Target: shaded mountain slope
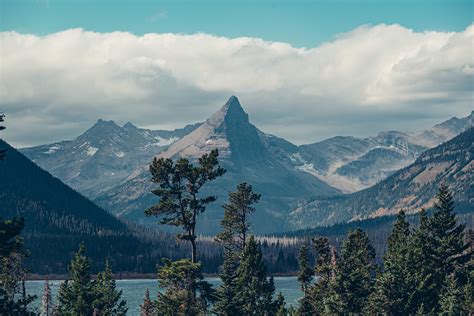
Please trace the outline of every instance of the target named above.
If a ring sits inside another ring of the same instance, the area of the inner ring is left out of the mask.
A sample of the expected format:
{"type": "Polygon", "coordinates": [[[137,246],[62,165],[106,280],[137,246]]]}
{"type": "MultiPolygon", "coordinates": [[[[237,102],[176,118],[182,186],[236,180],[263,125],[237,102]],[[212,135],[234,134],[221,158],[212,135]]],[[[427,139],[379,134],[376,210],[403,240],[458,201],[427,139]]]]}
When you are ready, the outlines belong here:
{"type": "Polygon", "coordinates": [[[422,154],[413,164],[396,172],[391,176],[372,187],[352,194],[318,199],[302,204],[290,213],[286,228],[293,229],[298,229],[325,225],[393,214],[405,208],[408,212],[415,212],[422,208],[430,208],[433,204],[435,195],[439,185],[443,182],[447,183],[453,191],[459,209],[465,211],[474,211],[474,191],[473,187],[474,179],[474,165],[473,161],[474,153],[474,127],[469,129],[447,142],[422,154]]]}
{"type": "MultiPolygon", "coordinates": [[[[233,191],[238,183],[245,181],[252,184],[257,192],[263,195],[253,219],[253,227],[257,233],[277,231],[281,230],[288,210],[292,208],[298,200],[304,197],[339,193],[338,191],[312,176],[286,165],[272,155],[261,138],[261,132],[249,122],[248,116],[244,111],[236,97],[231,97],[227,103],[196,129],[172,145],[157,156],[171,158],[184,157],[194,160],[214,148],[219,149],[221,163],[227,169],[227,173],[222,178],[206,186],[206,191],[218,196],[219,200],[202,216],[200,231],[209,234],[215,233],[219,228],[219,224],[222,213],[220,205],[226,201],[228,192],[233,191]]],[[[149,179],[147,165],[135,171],[131,176],[118,187],[112,189],[105,195],[95,200],[102,206],[123,216],[137,220],[143,217],[143,211],[156,201],[150,192],[153,186],[149,179]]]]}

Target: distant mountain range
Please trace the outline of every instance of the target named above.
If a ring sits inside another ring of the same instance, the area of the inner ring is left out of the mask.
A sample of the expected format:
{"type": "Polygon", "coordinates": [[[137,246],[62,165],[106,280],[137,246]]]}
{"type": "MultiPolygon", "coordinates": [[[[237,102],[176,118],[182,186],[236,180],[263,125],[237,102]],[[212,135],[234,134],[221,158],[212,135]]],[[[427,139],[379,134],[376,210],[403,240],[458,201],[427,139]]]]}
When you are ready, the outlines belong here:
{"type": "MultiPolygon", "coordinates": [[[[225,202],[229,191],[234,190],[237,184],[244,181],[251,183],[256,191],[263,195],[253,219],[253,225],[258,232],[266,232],[279,231],[284,228],[284,219],[294,203],[304,196],[312,196],[320,194],[335,194],[340,191],[329,186],[317,178],[298,170],[279,161],[268,149],[262,139],[264,134],[249,122],[248,116],[244,111],[236,97],[231,97],[228,102],[201,125],[193,131],[162,152],[157,156],[171,158],[184,157],[195,160],[212,149],[217,148],[220,154],[220,162],[227,169],[227,173],[221,178],[206,186],[206,190],[219,197],[218,202],[211,205],[200,221],[200,231],[209,234],[217,232],[222,212],[220,205],[225,202]]],[[[143,222],[143,211],[155,202],[156,198],[150,193],[154,186],[150,181],[148,166],[145,165],[135,171],[123,182],[118,186],[113,188],[95,201],[109,210],[119,210],[121,216],[143,222]]]]}
{"type": "Polygon", "coordinates": [[[293,210],[289,215],[287,223],[287,230],[322,226],[394,214],[403,209],[409,213],[418,212],[421,208],[430,209],[435,201],[435,196],[441,183],[447,183],[454,194],[457,210],[470,212],[474,211],[474,128],[472,127],[450,140],[425,152],[412,164],[398,171],[379,183],[367,189],[351,194],[316,199],[302,204],[293,210]]]}
{"type": "Polygon", "coordinates": [[[220,205],[226,201],[228,192],[234,189],[237,182],[246,181],[254,185],[256,191],[263,195],[254,219],[255,232],[266,233],[297,228],[298,220],[289,212],[304,201],[358,191],[380,182],[398,170],[414,162],[424,151],[450,139],[473,125],[473,114],[461,119],[453,118],[426,130],[410,133],[393,131],[380,133],[373,137],[364,138],[348,137],[336,137],[312,144],[297,146],[281,138],[263,132],[250,123],[236,96],[231,98],[223,107],[204,122],[173,131],[152,131],[138,128],[129,123],[121,127],[111,121],[99,121],[83,134],[73,140],[23,149],[20,150],[36,163],[114,214],[143,223],[149,222],[143,218],[143,211],[157,201],[150,191],[153,187],[149,180],[148,165],[154,156],[197,158],[214,147],[219,149],[221,162],[228,171],[225,177],[208,186],[208,190],[218,195],[219,199],[203,217],[201,231],[208,234],[216,232],[222,212],[220,205]]]}
{"type": "Polygon", "coordinates": [[[125,179],[137,168],[149,162],[152,157],[199,126],[199,124],[189,125],[183,128],[170,131],[141,129],[128,122],[122,127],[111,121],[106,121],[99,119],[94,126],[75,139],[29,148],[21,149],[21,152],[34,162],[70,186],[92,199],[96,198],[125,179]]]}
{"type": "Polygon", "coordinates": [[[141,229],[132,228],[49,174],[2,140],[0,140],[0,149],[6,149],[6,157],[0,163],[0,217],[4,218],[21,217],[25,219],[25,227],[22,233],[27,249],[32,253],[26,262],[33,273],[50,274],[67,274],[67,266],[73,254],[78,248],[79,243],[85,242],[88,255],[94,259],[92,268],[94,272],[102,270],[105,260],[109,259],[115,271],[155,272],[156,265],[163,256],[175,256],[180,250],[183,255],[182,247],[177,247],[169,235],[145,235],[141,229]]]}

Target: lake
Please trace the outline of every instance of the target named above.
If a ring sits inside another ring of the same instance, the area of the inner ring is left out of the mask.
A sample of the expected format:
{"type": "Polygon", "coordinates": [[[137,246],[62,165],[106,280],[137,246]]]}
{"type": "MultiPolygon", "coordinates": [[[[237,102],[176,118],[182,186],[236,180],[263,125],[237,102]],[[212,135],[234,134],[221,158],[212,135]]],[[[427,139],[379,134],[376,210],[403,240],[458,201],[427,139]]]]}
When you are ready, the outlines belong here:
{"type": "MultiPolygon", "coordinates": [[[[158,291],[157,286],[157,281],[149,279],[135,279],[133,280],[117,280],[117,287],[123,291],[122,297],[127,300],[128,314],[132,316],[139,315],[139,306],[142,304],[144,295],[147,288],[150,290],[150,297],[156,297],[158,291]]],[[[296,305],[301,293],[296,277],[275,277],[274,280],[275,281],[276,293],[281,292],[284,296],[287,304],[296,305]]],[[[41,304],[41,299],[44,286],[44,281],[26,281],[26,287],[29,294],[33,294],[38,296],[38,297],[32,306],[39,308],[41,304]]],[[[56,301],[56,294],[62,281],[50,281],[54,301],[56,301]]],[[[206,278],[206,280],[214,286],[219,285],[221,279],[214,277],[206,278]]]]}

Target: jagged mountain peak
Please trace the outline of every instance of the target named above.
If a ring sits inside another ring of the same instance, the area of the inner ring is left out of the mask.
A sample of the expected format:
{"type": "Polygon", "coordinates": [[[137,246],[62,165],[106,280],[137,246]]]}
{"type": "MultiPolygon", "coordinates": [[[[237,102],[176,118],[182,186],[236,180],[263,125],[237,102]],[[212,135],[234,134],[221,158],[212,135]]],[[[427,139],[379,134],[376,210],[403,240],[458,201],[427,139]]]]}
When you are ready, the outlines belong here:
{"type": "MultiPolygon", "coordinates": [[[[166,151],[159,155],[170,158],[177,156],[193,158],[197,158],[215,148],[219,150],[221,157],[230,157],[232,152],[237,153],[242,147],[242,140],[246,143],[259,142],[259,140],[256,128],[250,124],[248,114],[245,112],[236,96],[231,96],[225,104],[216,112],[212,115],[199,127],[191,133],[174,144],[166,151]]],[[[261,144],[259,147],[264,148],[261,144]]]]}

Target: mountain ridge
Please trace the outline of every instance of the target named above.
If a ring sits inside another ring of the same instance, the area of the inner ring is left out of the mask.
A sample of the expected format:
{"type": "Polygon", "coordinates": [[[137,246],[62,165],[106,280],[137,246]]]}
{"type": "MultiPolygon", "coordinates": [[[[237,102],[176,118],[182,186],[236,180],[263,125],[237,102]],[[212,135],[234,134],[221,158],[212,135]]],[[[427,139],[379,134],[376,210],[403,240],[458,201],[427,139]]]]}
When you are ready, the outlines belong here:
{"type": "Polygon", "coordinates": [[[400,170],[374,186],[351,194],[325,198],[303,203],[292,211],[288,218],[288,230],[328,225],[345,222],[394,214],[403,209],[410,213],[415,212],[422,208],[430,208],[433,204],[437,189],[442,182],[449,184],[459,207],[472,210],[474,205],[474,192],[472,186],[474,179],[474,128],[472,127],[452,139],[423,153],[414,163],[400,170]]]}

